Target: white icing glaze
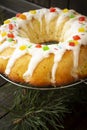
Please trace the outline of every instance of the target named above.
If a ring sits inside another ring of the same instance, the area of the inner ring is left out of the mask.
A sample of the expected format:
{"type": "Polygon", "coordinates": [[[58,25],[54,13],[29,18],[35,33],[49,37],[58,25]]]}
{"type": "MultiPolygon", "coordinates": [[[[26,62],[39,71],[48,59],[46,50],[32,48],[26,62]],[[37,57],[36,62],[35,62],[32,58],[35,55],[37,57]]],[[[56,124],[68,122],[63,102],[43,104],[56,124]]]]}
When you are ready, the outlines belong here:
{"type": "Polygon", "coordinates": [[[1,52],[5,49],[9,47],[11,44],[9,42],[5,41],[4,43],[0,45],[0,52],[1,52]]]}
{"type": "Polygon", "coordinates": [[[8,75],[10,73],[11,69],[14,64],[16,60],[25,54],[26,54],[26,49],[25,51],[21,51],[17,48],[14,52],[10,58],[6,67],[5,73],[8,75]]]}
{"type": "Polygon", "coordinates": [[[60,25],[63,21],[63,20],[73,14],[74,12],[75,11],[71,10],[65,13],[62,11],[60,13],[56,23],[56,28],[57,30],[59,25],[60,27],[60,25]]]}
{"type": "Polygon", "coordinates": [[[60,43],[58,44],[60,49],[58,50],[60,51],[54,51],[55,56],[54,57],[54,64],[52,68],[52,77],[51,81],[54,85],[55,83],[55,76],[58,65],[58,64],[61,60],[63,55],[66,50],[66,44],[62,43],[60,43]]]}
{"type": "Polygon", "coordinates": [[[15,48],[15,50],[12,55],[8,57],[8,56],[1,55],[0,58],[7,59],[9,58],[8,63],[6,67],[5,73],[8,75],[10,74],[11,69],[13,66],[16,60],[28,52],[30,56],[31,54],[31,59],[26,72],[24,73],[23,77],[27,82],[27,78],[29,81],[29,77],[31,77],[34,71],[37,66],[44,58],[49,57],[50,53],[53,53],[54,55],[54,63],[52,69],[51,83],[55,83],[55,80],[56,70],[58,66],[58,64],[61,60],[63,56],[63,55],[66,51],[67,50],[72,50],[73,52],[73,69],[71,73],[76,78],[79,76],[76,74],[76,70],[78,66],[78,61],[79,57],[80,47],[82,45],[87,45],[87,17],[86,20],[82,23],[80,23],[77,19],[83,15],[79,15],[75,14],[75,11],[71,10],[65,13],[66,12],[62,12],[62,10],[58,8],[54,8],[57,10],[54,12],[50,12],[50,10],[48,9],[42,9],[36,10],[36,12],[35,14],[28,12],[22,13],[28,18],[25,20],[23,20],[18,17],[19,18],[13,19],[14,18],[9,19],[11,24],[15,25],[13,30],[9,30],[8,24],[3,24],[0,28],[0,32],[2,33],[4,32],[9,33],[13,33],[14,35],[13,41],[9,41],[7,35],[3,37],[0,33],[0,42],[2,42],[2,44],[0,44],[0,52],[9,47],[11,47],[15,48]],[[51,20],[58,16],[57,23],[56,21],[55,29],[58,29],[58,27],[63,20],[67,17],[71,17],[69,16],[74,15],[75,17],[68,20],[65,24],[63,29],[70,25],[70,27],[66,31],[64,34],[64,41],[63,43],[59,42],[58,44],[50,45],[46,46],[49,48],[46,50],[42,49],[47,45],[42,45],[42,47],[40,48],[36,48],[36,46],[34,43],[30,43],[29,38],[27,38],[21,37],[19,33],[18,32],[21,27],[24,31],[25,30],[27,37],[28,35],[27,23],[29,22],[31,27],[34,29],[32,25],[31,19],[33,18],[37,19],[40,23],[40,29],[42,29],[42,18],[44,15],[47,24],[46,29],[48,34],[49,30],[49,26],[48,26],[51,20]],[[69,45],[69,41],[71,40],[71,41],[73,40],[73,36],[74,36],[79,34],[80,38],[78,41],[80,43],[74,47],[69,45]],[[26,46],[26,49],[24,50],[20,50],[20,46],[26,46]],[[86,31],[78,32],[79,28],[84,28],[85,30],[86,31]],[[14,44],[14,41],[16,41],[16,44],[14,44]],[[32,47],[29,47],[30,46],[32,47]]]}
{"type": "Polygon", "coordinates": [[[80,47],[80,43],[79,46],[75,46],[74,50],[73,51],[74,59],[74,63],[73,68],[71,73],[73,76],[74,77],[77,79],[78,79],[78,76],[76,72],[77,70],[79,58],[80,47]]]}
{"type": "Polygon", "coordinates": [[[24,74],[25,75],[23,75],[26,81],[27,81],[27,77],[30,76],[31,77],[34,71],[37,66],[43,59],[47,57],[47,53],[45,56],[45,52],[44,54],[41,49],[38,49],[38,50],[34,48],[33,47],[33,52],[31,49],[30,53],[32,56],[32,57],[29,64],[28,69],[24,74]],[[33,65],[33,66],[32,67],[32,65],[33,65]]]}

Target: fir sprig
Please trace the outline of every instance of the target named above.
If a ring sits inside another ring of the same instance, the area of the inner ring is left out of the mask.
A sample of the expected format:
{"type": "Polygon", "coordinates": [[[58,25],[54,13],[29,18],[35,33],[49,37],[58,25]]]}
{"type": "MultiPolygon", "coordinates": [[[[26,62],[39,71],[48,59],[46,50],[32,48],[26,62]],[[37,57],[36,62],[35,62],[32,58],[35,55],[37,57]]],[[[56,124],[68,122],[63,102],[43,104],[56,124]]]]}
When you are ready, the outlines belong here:
{"type": "MultiPolygon", "coordinates": [[[[72,110],[71,106],[76,102],[77,104],[78,102],[87,103],[87,86],[84,86],[84,84],[83,84],[73,87],[61,89],[55,90],[44,91],[36,90],[24,89],[16,86],[14,98],[15,100],[13,106],[8,111],[11,118],[7,122],[5,127],[6,127],[4,130],[55,130],[59,130],[63,128],[63,122],[64,116],[68,113],[72,111],[71,108],[72,110]],[[7,128],[7,127],[8,125],[8,129],[7,128]]],[[[13,85],[9,83],[8,88],[9,86],[9,85],[13,85]]],[[[11,86],[14,88],[15,88],[15,86],[11,86]]]]}
{"type": "Polygon", "coordinates": [[[68,110],[65,104],[64,103],[64,96],[59,98],[59,96],[57,99],[57,96],[55,92],[53,91],[44,91],[34,90],[22,89],[18,89],[20,90],[16,91],[16,96],[14,105],[11,111],[11,113],[13,117],[11,128],[11,130],[20,130],[21,127],[21,130],[50,130],[50,126],[52,130],[58,130],[59,128],[63,128],[63,124],[62,126],[64,114],[68,112],[68,110]]]}

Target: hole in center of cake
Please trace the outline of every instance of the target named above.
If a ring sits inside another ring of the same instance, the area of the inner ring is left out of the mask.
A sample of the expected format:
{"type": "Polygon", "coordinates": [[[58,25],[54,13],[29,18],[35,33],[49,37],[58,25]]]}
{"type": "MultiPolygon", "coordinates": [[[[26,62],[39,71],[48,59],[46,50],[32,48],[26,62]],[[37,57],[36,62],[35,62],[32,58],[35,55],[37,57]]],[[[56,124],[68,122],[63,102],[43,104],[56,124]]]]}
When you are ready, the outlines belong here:
{"type": "Polygon", "coordinates": [[[48,42],[43,42],[39,44],[46,45],[58,44],[58,42],[56,41],[46,41],[48,42]]]}

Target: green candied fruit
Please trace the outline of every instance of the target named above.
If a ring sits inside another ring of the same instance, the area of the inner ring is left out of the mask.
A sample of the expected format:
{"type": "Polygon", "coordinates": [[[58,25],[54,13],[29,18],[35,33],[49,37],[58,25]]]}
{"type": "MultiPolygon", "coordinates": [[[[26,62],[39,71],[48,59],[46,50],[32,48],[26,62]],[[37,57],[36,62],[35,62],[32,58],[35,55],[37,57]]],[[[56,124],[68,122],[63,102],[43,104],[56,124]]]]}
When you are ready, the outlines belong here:
{"type": "Polygon", "coordinates": [[[8,38],[8,42],[12,42],[14,40],[12,38],[8,38]]]}
{"type": "Polygon", "coordinates": [[[71,13],[70,18],[74,18],[75,16],[76,15],[72,14],[71,13]]]}
{"type": "Polygon", "coordinates": [[[12,20],[17,20],[17,18],[15,17],[13,17],[12,20]]]}
{"type": "Polygon", "coordinates": [[[28,48],[31,48],[32,46],[33,45],[29,45],[28,48]]]}
{"type": "Polygon", "coordinates": [[[43,50],[45,51],[49,50],[49,48],[46,44],[46,46],[43,46],[43,50]]]}

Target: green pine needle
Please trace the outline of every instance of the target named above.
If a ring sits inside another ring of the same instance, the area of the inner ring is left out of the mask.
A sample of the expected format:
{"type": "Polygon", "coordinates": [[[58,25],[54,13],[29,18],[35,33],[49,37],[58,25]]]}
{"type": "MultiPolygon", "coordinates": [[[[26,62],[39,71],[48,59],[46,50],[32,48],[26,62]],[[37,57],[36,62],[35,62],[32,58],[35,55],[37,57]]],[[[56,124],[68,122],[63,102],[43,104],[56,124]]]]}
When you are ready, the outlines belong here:
{"type": "Polygon", "coordinates": [[[20,130],[19,128],[21,128],[21,130],[46,130],[50,130],[50,127],[52,127],[52,129],[57,130],[60,128],[63,128],[63,118],[66,112],[67,114],[68,112],[68,110],[65,104],[64,103],[64,96],[59,98],[59,96],[57,99],[58,94],[54,92],[57,92],[55,91],[43,91],[35,90],[21,89],[20,87],[20,89],[16,91],[15,96],[15,101],[13,106],[11,110],[11,112],[13,119],[11,127],[11,130],[20,130]]]}

